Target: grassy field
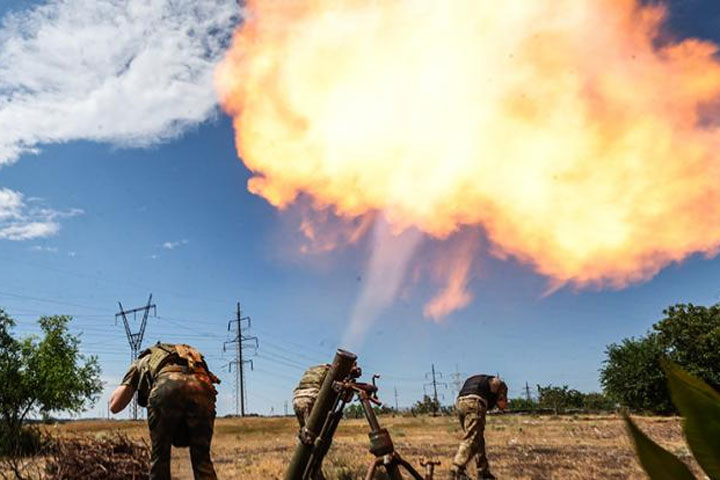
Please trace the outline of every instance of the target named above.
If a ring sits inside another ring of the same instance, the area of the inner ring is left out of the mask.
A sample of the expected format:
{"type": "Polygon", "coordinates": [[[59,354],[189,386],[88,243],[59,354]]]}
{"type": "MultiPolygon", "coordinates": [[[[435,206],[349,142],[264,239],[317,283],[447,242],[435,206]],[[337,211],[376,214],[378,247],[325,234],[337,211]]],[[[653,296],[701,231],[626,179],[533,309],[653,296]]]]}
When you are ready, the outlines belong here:
{"type": "MultiPolygon", "coordinates": [[[[487,447],[492,469],[498,478],[525,479],[640,479],[646,478],[637,464],[621,419],[616,416],[580,416],[542,417],[511,415],[499,415],[489,417],[486,432],[487,447]]],[[[295,444],[296,424],[294,418],[224,418],[217,420],[212,455],[220,479],[281,479],[295,444]]],[[[443,462],[436,475],[436,479],[448,479],[450,464],[461,434],[457,421],[450,417],[381,417],[381,423],[390,430],[397,449],[406,459],[417,465],[422,457],[431,457],[443,462]]],[[[328,480],[361,479],[372,456],[367,451],[367,428],[363,420],[346,420],[341,423],[325,468],[328,480]]],[[[639,418],[637,423],[655,440],[690,463],[691,459],[683,440],[679,418],[639,418]]],[[[105,435],[113,431],[121,431],[133,437],[147,437],[145,423],[122,421],[113,422],[83,421],[53,427],[57,434],[105,435]]],[[[192,478],[188,449],[175,449],[173,455],[173,478],[184,479],[192,478]]]]}

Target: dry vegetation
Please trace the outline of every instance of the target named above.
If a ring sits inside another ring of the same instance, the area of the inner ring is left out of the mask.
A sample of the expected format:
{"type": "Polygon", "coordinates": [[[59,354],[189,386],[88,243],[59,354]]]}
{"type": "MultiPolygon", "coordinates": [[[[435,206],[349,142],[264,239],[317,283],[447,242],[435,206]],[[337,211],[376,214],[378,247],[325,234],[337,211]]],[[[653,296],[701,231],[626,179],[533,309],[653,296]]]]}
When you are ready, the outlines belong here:
{"type": "MultiPolygon", "coordinates": [[[[527,479],[646,479],[636,462],[621,419],[616,416],[535,417],[531,416],[504,415],[489,417],[486,434],[491,465],[498,478],[527,479]]],[[[294,418],[227,418],[217,420],[213,454],[219,477],[223,479],[281,479],[294,447],[296,427],[294,418]]],[[[381,423],[390,430],[398,451],[407,459],[417,465],[423,456],[430,456],[443,461],[435,478],[449,479],[449,466],[461,432],[454,418],[406,417],[381,417],[381,423]]],[[[328,480],[361,479],[371,456],[367,451],[367,430],[363,420],[344,420],[338,432],[326,466],[328,480]]],[[[144,423],[124,421],[113,422],[83,421],[54,427],[54,432],[61,435],[77,435],[102,436],[119,431],[132,437],[146,437],[147,428],[144,423]]],[[[674,418],[639,418],[639,425],[661,444],[691,463],[690,456],[683,439],[679,420],[674,418]]],[[[183,479],[192,478],[188,452],[184,449],[174,449],[173,478],[183,479]]]]}

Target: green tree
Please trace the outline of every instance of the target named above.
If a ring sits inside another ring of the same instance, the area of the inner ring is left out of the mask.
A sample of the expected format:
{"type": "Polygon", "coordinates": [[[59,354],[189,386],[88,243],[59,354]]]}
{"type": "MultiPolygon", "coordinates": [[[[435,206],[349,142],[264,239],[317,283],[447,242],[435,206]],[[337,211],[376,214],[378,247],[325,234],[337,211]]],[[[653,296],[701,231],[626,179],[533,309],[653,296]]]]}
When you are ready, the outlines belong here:
{"type": "Polygon", "coordinates": [[[428,395],[424,395],[422,400],[417,401],[413,406],[411,410],[413,414],[431,414],[436,415],[440,410],[440,406],[439,401],[436,401],[428,395]]]}
{"type": "Polygon", "coordinates": [[[508,405],[508,411],[534,411],[538,409],[538,404],[535,400],[531,399],[523,398],[514,398],[509,400],[508,405]]]}
{"type": "Polygon", "coordinates": [[[647,335],[638,339],[632,338],[608,346],[600,378],[605,393],[622,404],[636,410],[645,410],[660,413],[671,413],[676,411],[670,399],[665,376],[659,364],[660,359],[665,358],[670,359],[692,374],[697,376],[714,388],[720,388],[720,306],[715,305],[708,307],[689,304],[679,304],[669,307],[663,311],[664,318],[655,324],[647,335]]]}
{"type": "Polygon", "coordinates": [[[620,403],[636,410],[651,411],[658,413],[669,413],[674,411],[662,370],[659,366],[659,361],[663,356],[665,352],[656,335],[651,335],[640,339],[631,338],[625,339],[619,344],[611,344],[606,349],[606,359],[600,375],[600,381],[606,394],[620,403]]]}
{"type": "Polygon", "coordinates": [[[538,384],[538,403],[540,407],[553,409],[556,415],[569,408],[582,408],[584,397],[582,393],[575,389],[571,389],[566,385],[559,387],[551,385],[543,387],[538,384]]]}
{"type": "Polygon", "coordinates": [[[18,455],[23,425],[28,416],[36,414],[46,416],[60,412],[79,413],[94,402],[102,390],[99,365],[95,357],[85,358],[79,351],[80,339],[67,331],[71,317],[65,316],[41,317],[38,322],[43,335],[16,339],[10,333],[16,323],[0,308],[0,395],[0,448],[4,449],[6,454],[18,455]]]}
{"type": "Polygon", "coordinates": [[[616,402],[602,393],[592,392],[591,393],[583,394],[583,408],[592,411],[611,411],[616,409],[616,402]]]}
{"type": "Polygon", "coordinates": [[[670,307],[664,311],[665,318],[653,326],[654,335],[662,347],[666,357],[684,368],[687,372],[700,378],[716,390],[720,389],[720,305],[715,305],[707,307],[690,304],[679,304],[670,307]]]}

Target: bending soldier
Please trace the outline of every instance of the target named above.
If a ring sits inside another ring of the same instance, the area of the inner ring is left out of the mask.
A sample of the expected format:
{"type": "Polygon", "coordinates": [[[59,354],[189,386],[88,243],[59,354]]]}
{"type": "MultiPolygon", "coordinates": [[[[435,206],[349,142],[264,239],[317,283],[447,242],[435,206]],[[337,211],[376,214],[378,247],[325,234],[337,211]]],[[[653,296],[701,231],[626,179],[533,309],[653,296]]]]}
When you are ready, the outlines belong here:
{"type": "Polygon", "coordinates": [[[330,368],[330,364],[322,364],[308,368],[304,373],[298,385],[293,392],[293,407],[301,429],[305,427],[310,414],[323,382],[330,368]]]}
{"type": "MultiPolygon", "coordinates": [[[[309,367],[304,373],[298,385],[293,392],[293,408],[300,427],[300,438],[303,437],[305,427],[323,382],[331,366],[328,363],[309,367]]],[[[324,476],[321,470],[314,474],[314,480],[324,480],[324,476]]]]}
{"type": "Polygon", "coordinates": [[[484,375],[476,375],[467,379],[459,393],[456,403],[456,408],[464,434],[463,439],[454,458],[452,470],[454,479],[462,480],[469,478],[466,473],[466,466],[474,456],[477,464],[478,479],[495,479],[490,470],[486,454],[484,432],[487,411],[491,410],[496,406],[502,409],[506,409],[508,387],[499,377],[484,375]]]}
{"type": "Polygon", "coordinates": [[[113,393],[110,400],[111,412],[117,413],[123,410],[137,391],[139,405],[146,408],[151,441],[150,480],[171,480],[170,467],[171,446],[189,447],[195,480],[217,480],[210,455],[210,449],[216,412],[215,407],[216,390],[212,384],[221,382],[211,373],[202,355],[192,347],[182,344],[158,344],[143,351],[133,363],[119,386],[113,393]]]}

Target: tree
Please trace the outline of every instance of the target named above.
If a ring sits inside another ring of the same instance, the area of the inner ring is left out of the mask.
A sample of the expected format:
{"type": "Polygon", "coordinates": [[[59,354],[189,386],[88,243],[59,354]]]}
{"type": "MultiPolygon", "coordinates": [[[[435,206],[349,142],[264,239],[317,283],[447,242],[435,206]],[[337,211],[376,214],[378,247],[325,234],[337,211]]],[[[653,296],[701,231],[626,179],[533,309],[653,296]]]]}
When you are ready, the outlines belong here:
{"type": "Polygon", "coordinates": [[[604,394],[595,392],[591,392],[583,395],[583,409],[590,411],[613,411],[616,407],[616,402],[604,394]]]}
{"type": "Polygon", "coordinates": [[[669,307],[663,311],[664,318],[653,326],[645,337],[627,339],[608,345],[600,379],[606,394],[624,405],[637,410],[645,410],[660,413],[671,413],[676,411],[671,401],[664,374],[659,363],[662,358],[670,359],[692,374],[697,376],[716,389],[720,388],[720,305],[707,307],[690,304],[678,304],[669,307]]]}
{"type": "Polygon", "coordinates": [[[535,400],[531,399],[523,398],[514,398],[509,400],[508,405],[508,411],[534,411],[538,409],[538,404],[535,400]]]}
{"type": "Polygon", "coordinates": [[[435,415],[440,409],[440,404],[428,395],[424,395],[422,400],[416,402],[413,406],[411,410],[414,415],[419,414],[431,414],[435,415]]]}
{"type": "Polygon", "coordinates": [[[583,408],[584,398],[582,393],[575,389],[571,389],[566,385],[559,387],[551,385],[544,387],[538,385],[538,403],[541,407],[553,409],[556,415],[569,408],[583,408]]]}
{"type": "Polygon", "coordinates": [[[664,311],[665,318],[653,326],[654,333],[662,347],[666,356],[679,365],[683,366],[688,373],[699,377],[716,390],[720,390],[720,304],[707,307],[690,304],[679,304],[670,307],[664,311]]]}
{"type": "Polygon", "coordinates": [[[67,331],[71,317],[65,316],[42,317],[38,321],[42,331],[42,337],[32,336],[17,340],[10,332],[16,323],[0,308],[0,404],[0,449],[11,455],[18,455],[23,424],[31,413],[45,416],[64,411],[78,413],[94,402],[102,390],[99,365],[95,357],[85,358],[79,351],[80,339],[67,331]]]}

